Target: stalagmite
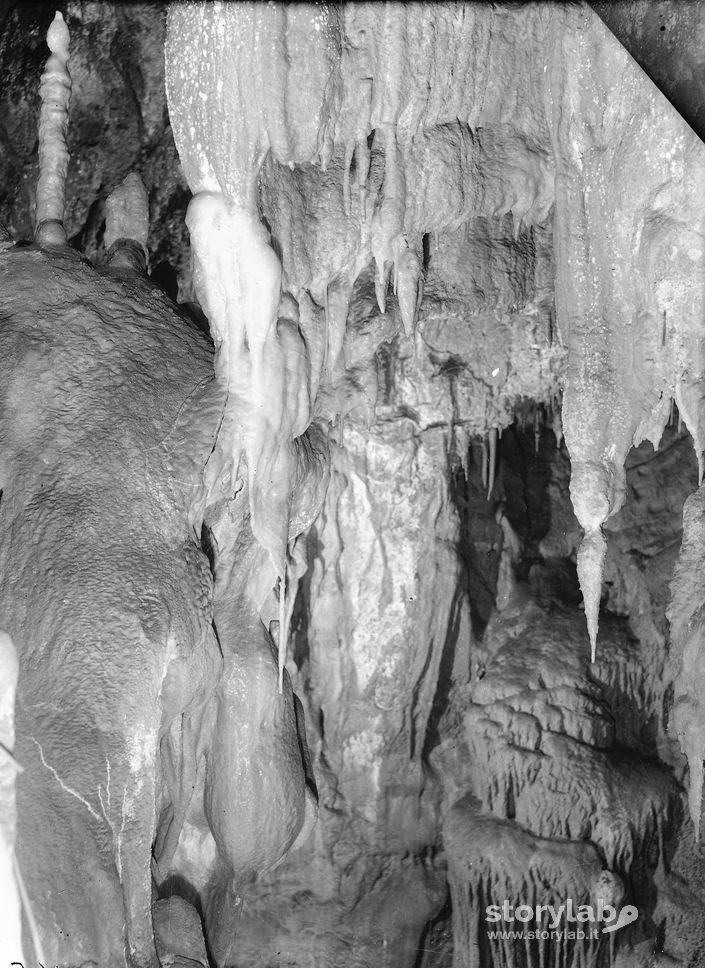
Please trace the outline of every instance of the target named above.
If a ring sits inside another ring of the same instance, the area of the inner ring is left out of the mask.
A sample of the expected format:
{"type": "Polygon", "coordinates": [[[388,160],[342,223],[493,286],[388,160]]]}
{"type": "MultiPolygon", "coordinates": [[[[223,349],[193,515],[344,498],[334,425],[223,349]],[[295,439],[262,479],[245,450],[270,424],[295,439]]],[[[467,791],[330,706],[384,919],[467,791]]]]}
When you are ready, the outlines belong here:
{"type": "MultiPolygon", "coordinates": [[[[583,904],[596,910],[599,900],[618,907],[624,896],[624,886],[616,873],[604,870],[599,852],[593,844],[575,840],[553,840],[537,836],[513,821],[481,813],[477,800],[467,795],[452,807],[444,821],[444,840],[449,860],[449,880],[454,911],[454,967],[459,968],[482,968],[486,965],[523,965],[540,968],[548,964],[568,964],[594,968],[598,959],[599,933],[574,948],[569,961],[561,954],[553,961],[556,939],[546,930],[551,922],[548,905],[555,911],[570,897],[575,914],[583,904]],[[506,903],[516,910],[521,906],[530,907],[532,936],[519,932],[518,942],[500,932],[498,938],[489,933],[496,924],[501,927],[502,907],[506,903]],[[521,944],[521,956],[516,946],[521,944]]],[[[565,918],[565,906],[560,912],[565,918]]]]}
{"type": "Polygon", "coordinates": [[[134,240],[146,250],[149,227],[149,209],[148,196],[141,178],[136,173],[130,172],[123,181],[108,197],[106,201],[104,244],[107,250],[119,239],[125,238],[134,240]]]}
{"type": "Polygon", "coordinates": [[[63,224],[65,201],[65,184],[69,157],[66,141],[68,122],[68,110],[71,93],[71,80],[67,67],[69,56],[69,32],[61,13],[57,11],[47,34],[47,42],[51,52],[41,79],[40,93],[42,101],[39,129],[39,163],[40,171],[36,197],[35,238],[39,244],[45,246],[66,244],[66,234],[63,224]]]}
{"type": "Polygon", "coordinates": [[[142,181],[136,173],[130,173],[116,189],[106,199],[106,220],[104,238],[106,253],[106,260],[113,268],[122,267],[143,272],[147,269],[147,242],[149,227],[149,211],[148,196],[142,181]]]}
{"type": "MultiPolygon", "coordinates": [[[[514,601],[510,582],[494,627],[499,646],[483,664],[483,675],[471,682],[465,727],[471,788],[482,803],[483,810],[498,816],[506,816],[544,838],[586,839],[599,848],[609,868],[621,872],[628,871],[634,859],[640,857],[645,846],[671,827],[679,799],[669,772],[660,765],[624,748],[606,697],[629,695],[649,710],[660,690],[655,680],[649,684],[649,672],[640,668],[640,654],[629,640],[614,635],[614,625],[607,633],[611,648],[605,660],[595,668],[577,645],[584,635],[583,621],[577,613],[543,609],[520,595],[514,601]]],[[[506,556],[503,571],[510,574],[512,534],[500,519],[505,535],[506,556]]]]}

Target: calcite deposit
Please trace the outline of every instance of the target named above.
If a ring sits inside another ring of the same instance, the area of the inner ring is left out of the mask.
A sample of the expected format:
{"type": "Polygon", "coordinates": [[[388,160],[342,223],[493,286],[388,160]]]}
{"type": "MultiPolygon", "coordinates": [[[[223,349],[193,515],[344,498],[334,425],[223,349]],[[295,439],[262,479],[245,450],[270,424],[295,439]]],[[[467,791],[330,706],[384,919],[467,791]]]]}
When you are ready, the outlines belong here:
{"type": "MultiPolygon", "coordinates": [[[[18,705],[0,752],[7,779],[0,862],[12,866],[13,782],[17,783],[17,898],[29,884],[22,925],[2,941],[70,968],[84,963],[127,964],[426,968],[699,965],[705,955],[705,870],[699,838],[705,747],[703,659],[703,306],[705,151],[699,138],[586,3],[129,3],[67,0],[68,54],[61,34],[48,72],[60,93],[53,134],[36,136],[50,4],[0,4],[1,269],[5,296],[0,321],[7,373],[0,412],[0,631],[10,633],[19,658],[18,705]],[[80,697],[96,714],[96,729],[42,716],[42,685],[66,652],[67,668],[86,667],[74,691],[61,676],[46,683],[57,710],[80,697]],[[83,623],[74,645],[51,625],[70,628],[96,574],[112,618],[83,623]],[[82,486],[93,510],[72,525],[64,503],[41,498],[46,475],[60,491],[82,486]],[[108,758],[141,810],[137,837],[132,807],[107,801],[108,758]],[[124,673],[138,639],[160,659],[134,681],[124,673]],[[71,82],[64,199],[44,190],[63,175],[66,68],[71,82]],[[89,657],[90,627],[115,659],[109,677],[89,657]],[[55,253],[22,247],[48,218],[55,253]],[[104,486],[82,484],[80,467],[106,468],[104,486]],[[125,709],[126,750],[107,724],[125,709]],[[504,903],[529,916],[498,923],[504,903]],[[141,881],[123,876],[123,844],[141,881]],[[179,641],[163,637],[163,606],[179,641]],[[85,580],[66,592],[74,566],[85,580]],[[52,556],[54,527],[66,537],[52,556]]],[[[656,15],[633,3],[628,26],[633,45],[656,15]]],[[[663,19],[664,42],[681,38],[674,10],[663,19]]]]}

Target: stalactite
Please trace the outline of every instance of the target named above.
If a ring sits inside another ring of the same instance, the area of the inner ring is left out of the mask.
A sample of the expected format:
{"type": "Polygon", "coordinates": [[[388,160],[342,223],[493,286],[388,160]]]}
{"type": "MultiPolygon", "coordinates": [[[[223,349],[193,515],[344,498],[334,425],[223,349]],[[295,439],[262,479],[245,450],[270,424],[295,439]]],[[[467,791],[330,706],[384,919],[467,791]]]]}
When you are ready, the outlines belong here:
{"type": "Polygon", "coordinates": [[[360,216],[363,221],[367,219],[367,201],[368,183],[370,163],[370,152],[366,137],[362,137],[357,140],[355,148],[355,158],[358,193],[360,212],[360,216]]]}
{"type": "Polygon", "coordinates": [[[345,146],[345,150],[343,166],[343,192],[344,212],[346,217],[350,217],[351,213],[350,169],[354,154],[354,145],[348,141],[345,146]]]}
{"type": "MultiPolygon", "coordinates": [[[[383,196],[381,203],[373,216],[371,228],[371,247],[377,270],[375,281],[375,290],[378,304],[381,314],[385,312],[387,290],[390,273],[393,267],[396,278],[400,252],[405,243],[402,237],[406,204],[406,186],[403,161],[397,141],[396,125],[384,124],[377,129],[377,133],[383,141],[385,154],[385,166],[383,196]]],[[[407,328],[407,318],[403,322],[407,328]]],[[[413,272],[411,265],[408,271],[413,272]]]]}
{"type": "Polygon", "coordinates": [[[496,469],[497,451],[498,431],[496,427],[492,427],[489,432],[489,465],[487,491],[487,500],[490,500],[494,488],[496,469]]]}
{"type": "Polygon", "coordinates": [[[417,316],[423,295],[423,278],[422,261],[418,254],[415,250],[403,243],[395,267],[395,291],[406,336],[411,337],[414,331],[417,316]]]}
{"type": "MultiPolygon", "coordinates": [[[[270,150],[290,166],[303,157],[323,163],[330,157],[330,139],[319,140],[318,117],[299,118],[294,124],[285,104],[290,87],[295,90],[291,109],[300,100],[325,100],[333,53],[325,42],[326,14],[310,6],[293,7],[285,16],[283,8],[260,8],[250,4],[215,5],[171,4],[166,42],[167,92],[172,127],[186,178],[194,195],[187,214],[194,264],[194,283],[216,346],[216,374],[229,391],[212,478],[236,480],[241,458],[245,458],[253,534],[269,554],[275,579],[285,586],[294,483],[304,490],[306,448],[296,445],[312,418],[312,397],[320,374],[312,374],[311,359],[297,322],[281,315],[282,267],[260,218],[257,181],[264,159],[270,150]],[[272,62],[268,51],[279,46],[286,31],[291,33],[290,56],[272,62]],[[323,26],[321,46],[301,42],[323,26]],[[211,53],[207,59],[201,55],[205,45],[211,53]]],[[[286,629],[279,630],[283,649],[286,629]]]]}
{"type": "Polygon", "coordinates": [[[345,368],[344,347],[349,308],[355,280],[353,272],[347,272],[329,283],[325,289],[326,347],[325,362],[324,366],[326,375],[329,381],[334,384],[341,379],[345,368]]]}
{"type": "MultiPolygon", "coordinates": [[[[187,219],[191,233],[195,262],[194,278],[201,301],[208,316],[217,349],[216,372],[228,391],[230,420],[225,425],[230,438],[227,449],[232,477],[237,473],[241,455],[246,458],[252,530],[259,543],[268,551],[282,593],[281,610],[286,610],[287,547],[290,537],[291,492],[299,460],[294,441],[306,431],[311,419],[308,358],[297,323],[281,316],[281,266],[258,219],[214,193],[198,192],[190,204],[187,219]]],[[[279,628],[280,670],[283,666],[288,628],[284,621],[279,628]]]]}
{"type": "Polygon", "coordinates": [[[679,434],[682,420],[686,426],[691,435],[698,465],[698,483],[702,484],[705,473],[705,378],[701,377],[692,376],[687,380],[682,380],[677,383],[675,390],[675,395],[679,416],[679,434]]]}
{"type": "Polygon", "coordinates": [[[556,449],[560,450],[561,445],[563,438],[562,415],[561,414],[562,403],[559,397],[553,399],[552,408],[552,428],[556,442],[556,449]]]}
{"type": "Polygon", "coordinates": [[[66,141],[69,102],[71,94],[71,79],[67,67],[69,56],[69,32],[61,13],[57,11],[47,34],[47,42],[51,53],[41,79],[40,94],[42,100],[39,128],[39,165],[40,171],[36,197],[36,207],[35,238],[39,244],[45,246],[66,244],[66,233],[63,225],[65,201],[65,184],[69,157],[66,141]]]}
{"type": "Polygon", "coordinates": [[[342,450],[344,447],[344,427],[345,415],[342,413],[338,413],[338,447],[342,450]]]}
{"type": "Polygon", "coordinates": [[[601,529],[586,532],[580,545],[577,557],[577,570],[580,586],[583,591],[584,604],[591,650],[591,662],[596,662],[596,643],[598,630],[603,568],[607,549],[607,544],[601,529]]]}
{"type": "Polygon", "coordinates": [[[542,429],[542,419],[541,412],[537,406],[534,411],[534,424],[533,428],[534,436],[534,442],[535,454],[539,454],[539,448],[542,429]]]}
{"type": "MultiPolygon", "coordinates": [[[[695,230],[687,243],[682,228],[703,168],[693,145],[648,91],[623,54],[575,28],[569,11],[555,17],[543,9],[525,14],[545,39],[545,70],[521,67],[529,95],[525,112],[549,133],[550,145],[518,194],[503,172],[495,187],[462,177],[455,187],[463,208],[436,214],[445,186],[427,191],[429,159],[412,164],[412,141],[426,144],[425,131],[466,119],[489,132],[507,107],[499,93],[478,99],[477,83],[488,75],[473,53],[494,45],[490,21],[478,8],[463,7],[462,23],[450,14],[435,33],[409,29],[404,6],[368,11],[361,27],[354,4],[339,20],[327,19],[318,41],[305,48],[290,44],[288,63],[267,66],[266,51],[288,46],[287,21],[277,13],[256,23],[249,5],[225,5],[222,24],[210,23],[213,58],[203,58],[204,29],[212,8],[202,8],[191,39],[194,47],[183,72],[178,43],[172,51],[168,78],[174,127],[188,181],[197,193],[220,193],[245,221],[233,227],[229,260],[216,251],[208,257],[233,281],[227,294],[213,282],[203,299],[222,315],[211,320],[219,352],[219,371],[226,372],[228,352],[237,355],[244,320],[223,322],[222,304],[247,308],[248,355],[243,353],[231,394],[234,458],[253,436],[262,446],[261,453],[249,443],[248,463],[261,456],[283,491],[291,429],[280,401],[274,401],[271,419],[252,430],[245,419],[253,386],[258,407],[270,405],[259,385],[273,384],[280,370],[268,364],[282,351],[276,310],[276,267],[257,221],[256,181],[265,155],[282,168],[322,164],[342,151],[346,172],[341,210],[349,212],[352,144],[362,221],[358,249],[317,279],[317,293],[327,291],[328,370],[340,369],[347,321],[347,301],[333,309],[332,290],[363,254],[376,262],[376,299],[383,310],[392,266],[405,332],[412,332],[422,270],[415,241],[426,234],[436,240],[431,260],[441,251],[440,238],[477,216],[504,217],[516,233],[545,215],[555,195],[556,333],[567,355],[563,412],[556,406],[552,422],[558,447],[564,430],[572,465],[571,497],[585,537],[578,562],[594,656],[604,554],[603,524],[622,506],[625,492],[624,461],[633,442],[656,435],[664,411],[663,387],[695,387],[686,409],[701,460],[698,371],[686,371],[692,343],[676,335],[677,321],[702,318],[699,293],[683,295],[701,263],[695,230]],[[365,220],[365,200],[370,168],[368,140],[371,131],[384,150],[384,179],[374,214],[365,220]],[[211,94],[218,104],[216,78],[220,79],[227,107],[214,117],[203,111],[196,97],[211,94]],[[635,145],[644,158],[643,185],[632,177],[635,145]],[[269,278],[259,293],[244,292],[249,274],[269,278]],[[291,96],[293,72],[307,84],[304,93],[291,96]],[[448,81],[461,67],[467,80],[460,91],[448,81]],[[311,83],[300,63],[302,48],[311,63],[311,83]],[[260,254],[262,267],[246,260],[251,247],[260,254]],[[615,100],[614,77],[625,80],[615,100]],[[611,109],[597,113],[595,104],[609,104],[611,109]],[[253,97],[259,83],[265,95],[253,97]],[[671,328],[664,334],[664,312],[671,328]]],[[[278,521],[279,533],[267,535],[282,578],[286,544],[281,514],[265,514],[267,499],[254,478],[250,490],[262,520],[278,521]]],[[[484,486],[493,493],[496,437],[493,430],[483,462],[484,486]]],[[[452,158],[475,173],[491,139],[483,137],[484,144],[452,158]]],[[[176,5],[170,25],[197,22],[190,5],[176,5]]],[[[293,378],[286,406],[300,403],[293,378]]],[[[279,494],[270,503],[281,512],[287,502],[279,494]]],[[[487,421],[497,426],[503,417],[492,412],[487,421]]],[[[306,270],[294,287],[306,288],[306,270]]],[[[345,414],[340,403],[331,412],[345,414]]]]}
{"type": "Polygon", "coordinates": [[[466,482],[469,480],[471,461],[471,446],[468,429],[462,425],[456,426],[454,423],[453,428],[452,444],[455,448],[455,452],[459,454],[464,477],[466,482]]]}
{"type": "Polygon", "coordinates": [[[599,622],[599,609],[602,585],[602,571],[605,557],[606,545],[602,532],[602,526],[609,516],[621,508],[625,498],[626,481],[623,460],[609,457],[600,462],[576,461],[572,467],[570,491],[575,514],[584,531],[584,536],[578,554],[578,570],[584,602],[592,655],[594,659],[599,622]]]}
{"type": "Polygon", "coordinates": [[[279,614],[278,627],[278,681],[279,693],[281,694],[283,690],[283,677],[288,647],[289,629],[287,602],[287,567],[285,563],[284,572],[279,581],[278,616],[279,614]]]}
{"type": "Polygon", "coordinates": [[[699,379],[703,369],[696,335],[703,313],[703,293],[692,288],[692,278],[700,275],[703,256],[703,207],[693,200],[702,196],[703,159],[701,146],[675,113],[663,109],[666,105],[599,21],[589,42],[577,32],[555,31],[547,80],[553,148],[558,160],[554,236],[556,259],[556,318],[567,352],[562,422],[572,467],[571,494],[576,516],[587,537],[583,559],[593,564],[584,571],[591,586],[582,588],[595,623],[590,634],[594,640],[601,579],[596,533],[624,505],[624,465],[630,448],[647,438],[657,447],[667,417],[663,387],[689,397],[690,427],[699,456],[702,452],[699,379]],[[663,315],[679,322],[680,333],[663,341],[663,315]],[[639,178],[634,178],[634,157],[640,158],[639,178]],[[596,113],[595,104],[610,106],[596,113]],[[618,88],[608,79],[619,76],[618,88]]]}

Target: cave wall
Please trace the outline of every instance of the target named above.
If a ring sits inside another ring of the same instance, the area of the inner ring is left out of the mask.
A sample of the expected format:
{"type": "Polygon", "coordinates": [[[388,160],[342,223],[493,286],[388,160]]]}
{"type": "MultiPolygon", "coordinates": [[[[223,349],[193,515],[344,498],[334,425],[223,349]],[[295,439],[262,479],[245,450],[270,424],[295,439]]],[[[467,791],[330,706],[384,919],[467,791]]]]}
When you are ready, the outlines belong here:
{"type": "MultiPolygon", "coordinates": [[[[236,964],[471,965],[553,963],[557,949],[493,947],[484,930],[483,907],[506,896],[518,904],[604,897],[638,906],[640,917],[613,944],[581,948],[581,963],[647,964],[656,951],[695,966],[703,945],[703,869],[684,808],[685,762],[666,730],[679,659],[668,656],[667,592],[680,546],[682,503],[698,486],[701,293],[692,281],[702,270],[702,147],[584,6],[539,4],[476,5],[438,22],[432,8],[390,7],[388,24],[374,5],[351,5],[332,19],[348,40],[339,101],[332,99],[323,141],[301,122],[306,96],[289,105],[288,140],[275,137],[259,174],[258,206],[283,267],[286,290],[299,303],[299,324],[338,349],[321,379],[313,418],[329,439],[331,476],[322,512],[292,552],[301,566],[287,667],[302,700],[319,796],[319,821],[308,844],[248,887],[236,916],[236,964]],[[597,665],[591,666],[576,562],[584,531],[595,534],[603,525],[607,541],[588,612],[603,608],[597,665]],[[402,231],[413,256],[409,278],[424,281],[422,302],[393,286],[400,254],[390,248],[402,231]],[[388,212],[392,121],[407,193],[400,215],[388,212]],[[454,87],[438,65],[464,70],[465,84],[454,87]],[[688,429],[668,424],[674,395],[688,429]],[[371,93],[360,80],[367,72],[387,80],[371,93]],[[429,76],[437,99],[414,101],[429,76]],[[571,461],[587,471],[570,492],[571,461]],[[438,27],[434,50],[425,42],[432,22],[438,27]],[[407,66],[391,80],[385,72],[394,63],[407,66]]],[[[71,36],[73,85],[66,225],[71,242],[92,258],[101,257],[106,197],[130,169],[140,173],[148,192],[152,277],[176,297],[195,298],[184,213],[190,197],[169,126],[164,89],[165,10],[161,4],[64,3],[71,36]]],[[[42,39],[53,10],[46,4],[2,4],[3,190],[0,219],[18,239],[31,237],[38,79],[46,52],[42,39]]],[[[318,59],[304,93],[322,83],[318,59]]]]}

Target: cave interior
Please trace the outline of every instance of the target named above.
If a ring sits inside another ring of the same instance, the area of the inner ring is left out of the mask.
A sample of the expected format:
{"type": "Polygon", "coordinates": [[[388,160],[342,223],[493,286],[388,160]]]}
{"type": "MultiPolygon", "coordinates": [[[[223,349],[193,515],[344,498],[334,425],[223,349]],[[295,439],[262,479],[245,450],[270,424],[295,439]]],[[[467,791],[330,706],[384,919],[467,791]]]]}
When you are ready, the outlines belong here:
{"type": "Polygon", "coordinates": [[[62,968],[607,968],[705,967],[705,858],[701,838],[705,719],[705,2],[247,3],[206,0],[0,0],[0,953],[5,963],[62,968]]]}

